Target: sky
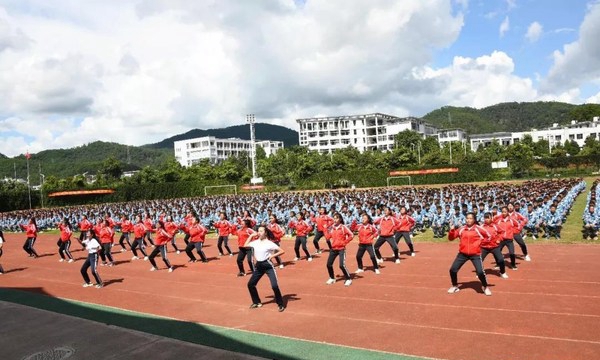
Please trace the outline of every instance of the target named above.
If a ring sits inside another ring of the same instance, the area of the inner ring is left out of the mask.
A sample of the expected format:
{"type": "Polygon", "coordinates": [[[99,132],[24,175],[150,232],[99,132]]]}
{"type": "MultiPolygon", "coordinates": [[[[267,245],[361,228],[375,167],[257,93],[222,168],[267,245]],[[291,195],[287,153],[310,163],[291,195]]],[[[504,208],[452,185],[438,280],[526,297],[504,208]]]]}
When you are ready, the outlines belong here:
{"type": "Polygon", "coordinates": [[[207,129],[245,123],[245,114],[255,114],[257,121],[287,126],[297,130],[297,118],[380,112],[400,116],[421,116],[444,105],[482,107],[509,101],[561,101],[578,104],[600,103],[600,0],[266,0],[262,1],[210,0],[191,1],[183,0],[0,0],[0,152],[10,157],[55,148],[68,148],[99,140],[131,145],[149,144],[194,128],[207,129]]]}

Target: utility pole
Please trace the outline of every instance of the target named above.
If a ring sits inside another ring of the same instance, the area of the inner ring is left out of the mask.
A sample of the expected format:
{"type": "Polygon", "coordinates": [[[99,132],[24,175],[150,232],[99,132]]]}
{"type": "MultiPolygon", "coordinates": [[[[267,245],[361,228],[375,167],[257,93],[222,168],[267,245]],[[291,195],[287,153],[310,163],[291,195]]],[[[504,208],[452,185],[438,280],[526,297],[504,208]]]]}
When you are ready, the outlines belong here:
{"type": "MultiPolygon", "coordinates": [[[[454,164],[453,163],[452,156],[452,141],[450,141],[449,144],[449,149],[450,165],[454,164]]],[[[448,112],[448,117],[450,125],[452,122],[452,120],[450,112],[448,112]]]]}

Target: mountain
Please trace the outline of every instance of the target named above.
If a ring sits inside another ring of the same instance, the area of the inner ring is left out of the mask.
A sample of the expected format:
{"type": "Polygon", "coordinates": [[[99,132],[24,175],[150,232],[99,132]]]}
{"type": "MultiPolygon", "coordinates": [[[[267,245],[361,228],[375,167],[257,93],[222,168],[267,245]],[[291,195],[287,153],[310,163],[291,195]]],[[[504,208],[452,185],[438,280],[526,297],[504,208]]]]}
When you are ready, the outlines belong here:
{"type": "MultiPolygon", "coordinates": [[[[136,170],[148,165],[158,165],[162,163],[168,158],[173,156],[172,151],[145,148],[106,142],[97,141],[85,145],[67,149],[56,149],[42,151],[36,154],[32,154],[29,162],[31,181],[34,185],[38,183],[40,169],[45,176],[67,177],[85,173],[95,174],[102,166],[103,161],[112,156],[122,162],[124,171],[136,170]]],[[[0,158],[0,178],[13,177],[16,169],[17,177],[27,179],[27,164],[25,156],[21,155],[13,158],[0,158]]]]}
{"type": "Polygon", "coordinates": [[[7,156],[1,153],[0,154],[0,159],[4,159],[9,158],[7,156]]]}
{"type": "Polygon", "coordinates": [[[470,134],[476,134],[500,131],[525,131],[534,128],[540,129],[550,127],[555,123],[566,124],[573,120],[592,120],[592,116],[600,116],[600,105],[594,104],[578,105],[556,102],[536,102],[522,103],[512,102],[510,103],[502,103],[480,109],[476,109],[468,107],[458,107],[446,106],[429,113],[422,118],[432,124],[441,128],[462,128],[470,134]]]}
{"type": "MultiPolygon", "coordinates": [[[[199,129],[194,129],[182,134],[176,135],[172,137],[165,139],[160,142],[143,146],[144,148],[163,149],[173,150],[175,141],[183,140],[207,136],[213,136],[219,138],[237,138],[250,140],[250,133],[248,125],[237,125],[224,128],[203,130],[199,129]]],[[[285,147],[288,147],[299,144],[299,137],[297,132],[286,127],[263,123],[255,123],[255,135],[257,140],[270,140],[283,141],[285,147]]]]}

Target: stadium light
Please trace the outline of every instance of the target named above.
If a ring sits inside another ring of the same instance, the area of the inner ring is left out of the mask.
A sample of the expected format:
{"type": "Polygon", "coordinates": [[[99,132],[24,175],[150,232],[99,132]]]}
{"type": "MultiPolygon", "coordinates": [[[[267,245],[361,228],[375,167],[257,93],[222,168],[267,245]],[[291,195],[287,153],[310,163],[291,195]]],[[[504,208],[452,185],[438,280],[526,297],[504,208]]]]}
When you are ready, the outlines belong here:
{"type": "Polygon", "coordinates": [[[251,184],[259,184],[263,182],[262,178],[257,177],[256,172],[256,154],[255,131],[255,126],[254,128],[255,120],[255,114],[247,114],[246,117],[246,122],[250,125],[251,147],[251,155],[252,171],[252,175],[251,184]]]}

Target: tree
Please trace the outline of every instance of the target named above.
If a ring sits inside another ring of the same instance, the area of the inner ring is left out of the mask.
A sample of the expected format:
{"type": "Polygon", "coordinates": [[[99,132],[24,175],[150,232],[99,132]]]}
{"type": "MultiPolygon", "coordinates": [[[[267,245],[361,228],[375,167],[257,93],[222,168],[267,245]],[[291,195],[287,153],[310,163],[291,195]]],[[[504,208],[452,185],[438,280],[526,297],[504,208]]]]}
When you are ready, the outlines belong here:
{"type": "Polygon", "coordinates": [[[549,155],[549,141],[545,139],[541,139],[539,140],[533,144],[533,148],[534,156],[541,157],[545,157],[549,155]]]}
{"type": "Polygon", "coordinates": [[[573,156],[578,155],[580,151],[580,147],[576,141],[574,140],[567,140],[564,145],[564,149],[568,155],[573,156]]]}
{"type": "Polygon", "coordinates": [[[533,151],[529,145],[522,143],[516,143],[508,147],[506,152],[506,156],[513,174],[519,177],[523,176],[533,165],[533,151]]]}
{"type": "Polygon", "coordinates": [[[416,146],[419,142],[423,141],[422,136],[418,133],[414,131],[410,130],[405,130],[395,135],[395,148],[401,148],[410,149],[412,146],[416,146]]]}
{"type": "Polygon", "coordinates": [[[579,121],[591,121],[595,117],[600,115],[600,104],[585,104],[576,107],[571,110],[569,114],[571,119],[579,121]]]}
{"type": "Polygon", "coordinates": [[[267,157],[266,154],[266,153],[263,147],[259,145],[256,145],[256,159],[259,160],[265,159],[267,157]]]}
{"type": "Polygon", "coordinates": [[[102,164],[100,171],[100,173],[110,179],[119,179],[123,172],[121,162],[113,156],[109,156],[111,157],[106,158],[102,164]]]}

